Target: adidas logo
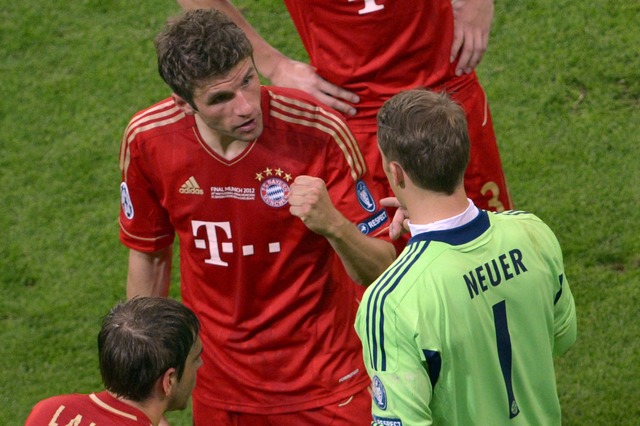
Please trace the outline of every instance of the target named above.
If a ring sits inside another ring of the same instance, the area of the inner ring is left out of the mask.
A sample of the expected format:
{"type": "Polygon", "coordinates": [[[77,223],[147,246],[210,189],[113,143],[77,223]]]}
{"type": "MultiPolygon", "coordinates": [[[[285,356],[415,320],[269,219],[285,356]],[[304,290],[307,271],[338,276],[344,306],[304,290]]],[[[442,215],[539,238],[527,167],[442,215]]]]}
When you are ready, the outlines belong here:
{"type": "Polygon", "coordinates": [[[180,187],[179,192],[182,194],[193,194],[202,195],[205,193],[204,192],[200,187],[193,176],[192,176],[180,187]]]}

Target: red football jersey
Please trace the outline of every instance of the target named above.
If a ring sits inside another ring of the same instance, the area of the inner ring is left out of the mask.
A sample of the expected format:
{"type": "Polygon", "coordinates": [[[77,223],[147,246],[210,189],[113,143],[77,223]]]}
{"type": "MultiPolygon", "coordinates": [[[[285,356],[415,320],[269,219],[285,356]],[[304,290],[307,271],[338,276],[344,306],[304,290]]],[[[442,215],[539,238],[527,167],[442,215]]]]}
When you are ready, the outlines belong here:
{"type": "Polygon", "coordinates": [[[361,359],[361,348],[354,329],[356,291],[327,239],[310,231],[299,218],[290,215],[286,197],[293,179],[302,174],[323,178],[333,203],[344,215],[371,236],[383,233],[389,221],[375,194],[370,192],[370,180],[357,143],[337,113],[320,106],[309,95],[288,89],[262,87],[263,134],[231,162],[220,157],[203,142],[193,118],[182,113],[170,98],[135,115],[125,133],[121,151],[122,181],[121,240],[128,247],[147,253],[167,246],[179,235],[182,301],[194,310],[202,323],[203,367],[199,370],[195,396],[217,408],[262,414],[304,410],[346,398],[369,383],[361,359]]]}
{"type": "Polygon", "coordinates": [[[385,101],[400,91],[424,87],[436,91],[445,91],[464,108],[468,119],[471,142],[471,159],[465,175],[465,187],[469,196],[480,208],[501,211],[512,208],[485,93],[478,81],[475,71],[468,74],[455,75],[456,61],[450,63],[450,52],[453,40],[454,19],[451,0],[284,0],[311,61],[318,74],[332,83],[358,94],[360,101],[356,106],[357,114],[346,119],[359,143],[376,185],[377,192],[382,196],[393,196],[382,167],[377,145],[376,113],[385,101]]]}
{"type": "Polygon", "coordinates": [[[113,397],[107,391],[94,394],[72,394],[56,396],[43,400],[36,404],[27,419],[24,426],[63,425],[88,426],[103,425],[148,426],[152,424],[148,417],[141,411],[113,397]]]}
{"type": "Polygon", "coordinates": [[[375,125],[375,115],[383,102],[401,90],[412,89],[419,86],[436,87],[455,78],[455,64],[450,63],[449,58],[453,35],[453,14],[450,0],[343,0],[337,1],[315,0],[284,0],[311,61],[320,76],[337,85],[358,94],[362,100],[356,105],[358,112],[355,120],[349,120],[356,125],[361,123],[360,119],[369,118],[368,123],[375,125]]]}

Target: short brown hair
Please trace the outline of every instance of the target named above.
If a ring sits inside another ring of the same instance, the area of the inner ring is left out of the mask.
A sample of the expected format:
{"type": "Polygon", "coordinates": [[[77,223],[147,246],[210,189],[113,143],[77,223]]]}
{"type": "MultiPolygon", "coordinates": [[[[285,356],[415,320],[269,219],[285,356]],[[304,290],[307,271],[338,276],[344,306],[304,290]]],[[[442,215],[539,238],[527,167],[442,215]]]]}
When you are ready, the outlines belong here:
{"type": "Polygon", "coordinates": [[[444,93],[437,93],[424,89],[415,89],[401,92],[385,102],[378,114],[378,143],[387,160],[399,163],[414,183],[422,188],[451,195],[462,181],[469,160],[470,146],[466,117],[463,109],[444,93]]]}
{"type": "Polygon", "coordinates": [[[137,297],[128,301],[117,304],[104,318],[98,337],[99,365],[102,378],[107,390],[121,397],[140,402],[151,396],[154,383],[170,368],[176,368],[178,381],[182,376],[189,353],[197,340],[201,325],[193,311],[177,300],[159,297],[137,297]]]}
{"type": "Polygon", "coordinates": [[[198,9],[184,12],[176,17],[169,19],[165,28],[155,39],[159,73],[167,85],[179,96],[193,106],[194,91],[200,83],[210,78],[224,76],[240,62],[253,54],[253,47],[242,30],[224,14],[214,9],[198,9]]]}

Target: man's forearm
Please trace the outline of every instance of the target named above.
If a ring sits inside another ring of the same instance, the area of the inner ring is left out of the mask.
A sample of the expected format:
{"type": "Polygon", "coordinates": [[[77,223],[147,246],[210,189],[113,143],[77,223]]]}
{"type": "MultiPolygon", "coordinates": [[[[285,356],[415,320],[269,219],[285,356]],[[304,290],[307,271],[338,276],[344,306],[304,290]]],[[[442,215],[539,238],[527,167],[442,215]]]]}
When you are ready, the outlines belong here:
{"type": "Polygon", "coordinates": [[[137,296],[161,296],[166,297],[169,291],[172,259],[172,245],[167,248],[151,253],[140,252],[132,249],[129,254],[129,266],[128,270],[126,294],[128,299],[137,296]]]}
{"type": "Polygon", "coordinates": [[[351,278],[356,282],[362,285],[367,286],[380,276],[395,259],[396,253],[394,246],[390,243],[384,240],[362,234],[356,226],[345,219],[336,228],[334,233],[327,237],[330,243],[339,256],[351,278]]]}

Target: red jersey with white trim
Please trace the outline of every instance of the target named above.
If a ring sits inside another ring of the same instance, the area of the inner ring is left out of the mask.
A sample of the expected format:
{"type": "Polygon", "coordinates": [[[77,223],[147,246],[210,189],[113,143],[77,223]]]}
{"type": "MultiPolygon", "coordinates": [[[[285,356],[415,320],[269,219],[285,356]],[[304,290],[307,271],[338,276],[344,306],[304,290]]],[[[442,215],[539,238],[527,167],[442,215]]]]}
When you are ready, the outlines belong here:
{"type": "Polygon", "coordinates": [[[310,409],[346,398],[369,384],[361,357],[361,347],[354,330],[356,290],[326,238],[310,231],[299,218],[291,215],[286,197],[295,178],[301,174],[323,178],[335,207],[370,236],[386,233],[388,218],[370,189],[370,179],[355,139],[336,112],[322,107],[310,96],[290,89],[262,87],[263,134],[232,161],[225,160],[205,145],[193,118],[182,113],[170,98],[135,115],[125,132],[121,152],[122,182],[121,239],[127,247],[148,253],[171,245],[176,233],[180,241],[181,290],[184,303],[194,310],[202,323],[203,365],[199,372],[194,396],[216,408],[260,414],[282,413],[310,409]]]}
{"type": "Polygon", "coordinates": [[[354,105],[357,111],[356,116],[345,118],[359,143],[379,194],[383,196],[394,196],[382,168],[377,145],[377,131],[376,114],[384,102],[400,91],[422,87],[437,91],[445,91],[464,108],[468,121],[471,144],[470,160],[465,176],[465,187],[469,196],[480,208],[498,211],[513,208],[502,166],[486,97],[475,72],[455,76],[456,61],[450,64],[450,50],[452,45],[454,24],[451,0],[284,0],[313,66],[318,74],[330,82],[355,93],[360,97],[360,102],[354,105]]]}
{"type": "Polygon", "coordinates": [[[115,398],[106,391],[88,394],[72,394],[55,396],[41,401],[36,404],[26,420],[25,426],[62,425],[89,426],[114,425],[129,426],[150,426],[152,423],[142,411],[115,398]]]}
{"type": "Polygon", "coordinates": [[[369,123],[375,126],[375,115],[384,101],[400,91],[424,86],[434,88],[459,79],[455,86],[462,85],[464,81],[475,79],[473,74],[455,77],[455,64],[449,61],[453,35],[453,14],[450,0],[284,0],[311,61],[320,76],[337,85],[358,94],[362,100],[356,106],[359,114],[348,122],[358,125],[366,117],[369,123]]]}

